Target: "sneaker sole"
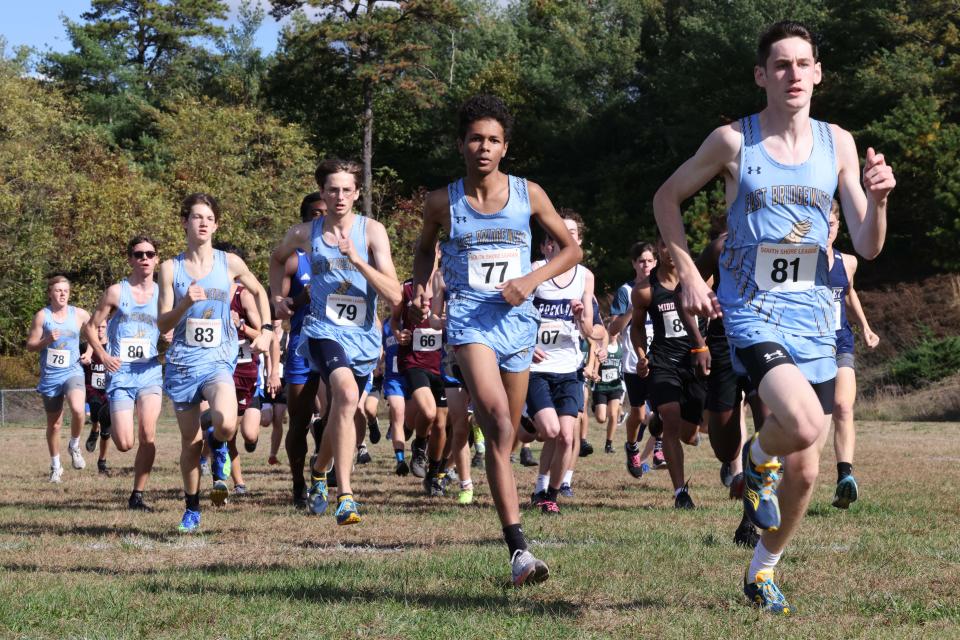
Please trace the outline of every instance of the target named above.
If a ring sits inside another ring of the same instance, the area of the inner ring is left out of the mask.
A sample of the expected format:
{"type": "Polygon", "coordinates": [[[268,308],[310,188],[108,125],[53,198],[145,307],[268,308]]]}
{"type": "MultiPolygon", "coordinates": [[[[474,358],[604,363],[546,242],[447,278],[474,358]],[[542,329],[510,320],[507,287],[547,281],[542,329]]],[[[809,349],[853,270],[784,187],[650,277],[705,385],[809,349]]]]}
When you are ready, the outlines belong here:
{"type": "Polygon", "coordinates": [[[229,493],[225,482],[216,480],[210,493],[210,499],[212,504],[216,506],[223,506],[226,502],[229,493]]]}
{"type": "Polygon", "coordinates": [[[361,522],[361,518],[359,514],[354,513],[350,515],[342,520],[338,519],[336,523],[340,526],[343,526],[357,524],[361,522]]]}
{"type": "Polygon", "coordinates": [[[549,570],[546,564],[541,561],[537,560],[530,569],[516,578],[513,582],[515,587],[519,587],[527,585],[538,584],[547,580],[549,576],[549,570]]]}

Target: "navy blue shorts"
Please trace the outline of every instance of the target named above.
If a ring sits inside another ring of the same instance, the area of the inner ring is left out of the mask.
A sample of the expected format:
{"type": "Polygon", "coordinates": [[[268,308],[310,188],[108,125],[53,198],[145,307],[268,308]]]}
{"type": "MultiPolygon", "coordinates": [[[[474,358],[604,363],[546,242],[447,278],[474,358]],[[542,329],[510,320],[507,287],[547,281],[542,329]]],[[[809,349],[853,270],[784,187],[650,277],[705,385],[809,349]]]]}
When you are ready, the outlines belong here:
{"type": "Polygon", "coordinates": [[[310,358],[318,368],[318,372],[329,391],[329,378],[332,372],[340,368],[347,368],[351,370],[358,389],[358,394],[362,395],[371,379],[369,373],[359,374],[351,368],[351,364],[347,359],[343,346],[338,342],[333,340],[308,338],[308,346],[310,354],[310,358]]]}
{"type": "Polygon", "coordinates": [[[541,372],[530,373],[526,402],[527,406],[527,414],[532,418],[541,410],[547,408],[554,408],[559,416],[566,416],[577,417],[584,403],[583,390],[583,384],[578,378],[576,372],[560,374],[541,372]]]}

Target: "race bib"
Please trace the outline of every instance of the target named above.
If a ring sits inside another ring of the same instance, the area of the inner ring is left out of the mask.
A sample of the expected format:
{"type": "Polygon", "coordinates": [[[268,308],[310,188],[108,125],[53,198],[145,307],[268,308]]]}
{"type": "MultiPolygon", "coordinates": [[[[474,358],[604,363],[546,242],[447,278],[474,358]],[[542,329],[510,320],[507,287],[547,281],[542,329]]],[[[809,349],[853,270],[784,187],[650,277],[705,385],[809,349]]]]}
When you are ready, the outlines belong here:
{"type": "Polygon", "coordinates": [[[496,290],[498,286],[509,280],[518,278],[522,275],[521,270],[520,249],[516,248],[474,252],[468,255],[468,282],[471,288],[477,290],[496,290]]]}
{"type": "Polygon", "coordinates": [[[145,338],[136,338],[129,337],[120,339],[120,344],[119,355],[121,362],[145,362],[149,360],[151,349],[150,341],[145,338]]]}
{"type": "Polygon", "coordinates": [[[238,342],[238,356],[237,363],[240,364],[248,363],[252,362],[253,358],[251,346],[248,340],[244,339],[238,342]]]}
{"type": "Polygon", "coordinates": [[[619,376],[617,369],[603,368],[600,372],[601,382],[606,383],[611,383],[617,380],[619,376]]]}
{"type": "Polygon", "coordinates": [[[222,322],[218,319],[210,319],[188,318],[186,322],[186,344],[190,346],[204,348],[215,348],[220,346],[222,338],[222,322]]]}
{"type": "Polygon", "coordinates": [[[771,244],[767,243],[758,245],[755,266],[754,279],[760,289],[766,291],[792,292],[809,290],[814,287],[817,264],[820,248],[816,245],[771,244]]]}
{"type": "Polygon", "coordinates": [[[839,331],[842,327],[841,318],[841,301],[835,299],[834,304],[835,331],[839,331]]]}
{"type": "Polygon", "coordinates": [[[64,349],[56,349],[48,348],[47,351],[46,362],[46,366],[50,368],[67,368],[71,366],[70,355],[70,350],[64,349]]]}
{"type": "Polygon", "coordinates": [[[398,358],[399,357],[395,356],[392,358],[391,369],[391,373],[395,374],[399,373],[398,364],[398,358]]]}
{"type": "Polygon", "coordinates": [[[428,328],[418,328],[413,331],[412,345],[415,352],[429,352],[438,351],[442,345],[442,331],[428,328]]]}
{"type": "Polygon", "coordinates": [[[329,294],[326,299],[326,318],[338,326],[363,326],[367,312],[367,303],[364,297],[335,294],[329,294]]]}
{"type": "Polygon", "coordinates": [[[544,351],[548,351],[569,347],[572,341],[569,335],[565,331],[565,327],[563,321],[542,321],[537,335],[537,345],[544,351]]]}
{"type": "Polygon", "coordinates": [[[687,336],[687,332],[676,310],[672,310],[663,312],[663,319],[665,338],[678,338],[687,336]]]}
{"type": "Polygon", "coordinates": [[[91,387],[95,389],[101,390],[105,389],[106,383],[106,374],[102,372],[92,372],[91,375],[91,387]]]}

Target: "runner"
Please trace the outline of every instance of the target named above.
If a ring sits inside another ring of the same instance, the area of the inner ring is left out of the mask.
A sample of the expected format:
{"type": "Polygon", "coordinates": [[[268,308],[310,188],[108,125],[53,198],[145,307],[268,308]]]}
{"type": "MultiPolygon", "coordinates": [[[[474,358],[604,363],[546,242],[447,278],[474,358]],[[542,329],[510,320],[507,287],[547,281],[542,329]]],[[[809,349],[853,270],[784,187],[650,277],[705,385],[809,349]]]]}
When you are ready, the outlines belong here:
{"type": "Polygon", "coordinates": [[[598,375],[599,379],[594,382],[591,395],[593,416],[601,424],[606,424],[606,436],[604,452],[608,454],[614,454],[613,441],[614,433],[620,421],[621,402],[623,395],[623,382],[621,372],[621,362],[623,358],[623,350],[617,334],[610,335],[610,342],[607,346],[607,357],[599,366],[598,375]]]}
{"type": "Polygon", "coordinates": [[[700,317],[723,315],[735,371],[749,375],[772,414],[744,452],[746,481],[744,507],[756,525],[765,530],[744,578],[744,591],[750,601],[770,612],[787,615],[793,611],[773,580],[773,569],[805,513],[819,468],[819,453],[828,433],[828,415],[833,411],[836,370],[834,315],[828,276],[827,242],[832,194],[838,189],[855,250],[871,259],[882,249],[886,229],[887,197],[896,182],[882,155],[868,149],[862,178],[853,136],[839,127],[809,118],[811,95],[822,74],[813,35],[797,22],[778,22],[760,36],[754,78],[765,91],[767,106],[759,113],[714,130],[692,158],[681,166],[658,191],[654,199],[655,216],[679,271],[683,306],[700,317]],[[729,236],[721,259],[720,287],[716,296],[703,281],[687,251],[679,205],[719,174],[725,178],[729,236]],[[780,483],[781,457],[789,470],[780,483]]]}
{"type": "Polygon", "coordinates": [[[159,314],[157,324],[161,334],[174,328],[174,337],[165,357],[164,390],[173,402],[181,435],[180,468],[184,486],[186,509],[178,529],[184,533],[196,531],[200,525],[199,483],[201,445],[205,438],[212,452],[211,471],[214,482],[210,497],[215,505],[223,504],[227,496],[226,480],[231,470],[228,442],[235,436],[237,428],[237,401],[233,375],[238,349],[237,332],[231,317],[231,286],[236,281],[254,293],[261,319],[266,320],[260,327],[262,333],[250,344],[253,352],[266,352],[272,339],[269,302],[263,288],[239,257],[213,248],[212,239],[219,226],[220,209],[215,197],[197,192],[185,198],[179,210],[187,244],[186,251],[160,265],[159,314]],[[212,425],[202,433],[200,421],[200,400],[209,402],[212,425]]]}
{"type": "Polygon", "coordinates": [[[157,324],[159,289],[153,279],[158,260],[155,242],[148,236],[136,235],[127,244],[127,260],[131,270],[128,277],[106,289],[84,331],[98,358],[103,362],[107,370],[107,384],[108,412],[101,414],[103,424],[108,423],[114,444],[121,453],[131,450],[138,439],[139,443],[135,458],[133,489],[128,500],[128,509],[149,512],[154,510],[144,502],[143,493],[154,463],[156,452],[155,435],[161,404],[162,373],[157,350],[160,335],[157,324]],[[108,341],[94,340],[95,333],[109,315],[108,341]],[[138,424],[135,438],[134,421],[135,412],[138,424]]]}
{"type": "Polygon", "coordinates": [[[70,283],[66,277],[59,275],[51,277],[48,281],[47,293],[50,304],[35,314],[26,344],[27,351],[40,353],[40,380],[36,389],[41,396],[47,419],[46,438],[51,461],[49,483],[61,483],[63,470],[59,454],[59,443],[63,414],[63,405],[65,399],[71,414],[71,435],[68,448],[73,468],[79,470],[85,468],[85,461],[80,450],[80,437],[84,423],[85,389],[83,371],[80,363],[79,338],[81,326],[89,320],[89,315],[85,310],[69,305],[70,283]]]}
{"type": "Polygon", "coordinates": [[[84,373],[85,389],[91,424],[91,431],[87,439],[85,446],[88,452],[93,452],[96,447],[96,443],[99,437],[100,442],[99,455],[97,463],[98,473],[110,477],[110,471],[107,464],[106,456],[110,438],[110,429],[109,410],[106,393],[107,371],[103,361],[94,349],[93,344],[97,343],[103,346],[107,344],[107,322],[104,320],[96,325],[96,338],[92,343],[88,338],[86,348],[80,360],[84,373]],[[101,419],[102,414],[106,419],[101,419]]]}
{"type": "Polygon", "coordinates": [[[405,457],[406,429],[405,422],[405,398],[407,394],[406,378],[400,373],[399,368],[397,351],[398,347],[397,340],[393,334],[390,322],[383,322],[382,334],[383,354],[382,356],[384,373],[383,388],[384,398],[388,406],[389,425],[388,432],[393,445],[396,463],[395,472],[397,476],[403,477],[410,473],[410,469],[405,457]]]}
{"type": "Polygon", "coordinates": [[[363,394],[370,374],[379,359],[381,342],[376,320],[378,293],[391,305],[400,304],[401,292],[390,253],[389,239],[382,224],[354,213],[353,207],[359,195],[360,166],[353,161],[327,160],[320,164],[315,175],[327,206],[325,217],[293,226],[271,256],[270,275],[273,290],[282,292],[275,301],[279,313],[289,314],[289,306],[281,288],[286,261],[298,249],[310,252],[312,271],[310,283],[310,310],[304,320],[298,352],[305,357],[310,367],[310,379],[322,378],[327,387],[328,416],[318,457],[313,466],[309,503],[313,513],[323,513],[327,505],[327,484],[325,475],[331,463],[335,463],[338,494],[336,518],[339,525],[357,524],[361,519],[352,492],[350,475],[357,452],[354,419],[364,398],[363,394]]]}
{"type": "Polygon", "coordinates": [[[458,147],[466,163],[467,177],[427,195],[421,237],[414,260],[414,281],[418,305],[426,315],[429,303],[425,291],[435,259],[435,243],[442,228],[450,238],[442,244],[445,283],[450,294],[447,316],[448,338],[474,404],[475,416],[485,433],[487,475],[510,555],[514,585],[539,582],[548,578],[548,567],[529,552],[520,524],[516,484],[509,456],[524,401],[539,319],[529,297],[540,283],[572,268],[583,256],[540,186],[501,172],[498,167],[508,148],[513,119],[498,97],[479,96],[469,99],[459,110],[458,147]],[[530,219],[534,216],[562,248],[556,258],[536,271],[530,271],[530,219]]]}
{"type": "Polygon", "coordinates": [[[261,406],[261,429],[270,426],[272,430],[268,464],[272,466],[279,464],[278,456],[279,450],[283,442],[283,425],[286,414],[287,403],[285,390],[284,365],[287,355],[287,346],[289,338],[289,321],[283,321],[279,327],[275,327],[274,340],[270,347],[269,357],[261,360],[263,395],[261,406]]]}
{"type": "Polygon", "coordinates": [[[837,372],[833,413],[834,439],[838,477],[833,506],[845,510],[858,499],[859,489],[853,474],[853,458],[855,446],[855,433],[853,407],[856,399],[856,383],[854,349],[854,335],[848,320],[848,311],[852,312],[859,326],[865,343],[872,350],[879,344],[879,337],[871,330],[852,282],[858,266],[856,256],[842,253],[833,248],[840,226],[840,204],[834,199],[831,209],[829,232],[826,251],[829,263],[829,283],[833,291],[834,312],[837,346],[837,372]]]}

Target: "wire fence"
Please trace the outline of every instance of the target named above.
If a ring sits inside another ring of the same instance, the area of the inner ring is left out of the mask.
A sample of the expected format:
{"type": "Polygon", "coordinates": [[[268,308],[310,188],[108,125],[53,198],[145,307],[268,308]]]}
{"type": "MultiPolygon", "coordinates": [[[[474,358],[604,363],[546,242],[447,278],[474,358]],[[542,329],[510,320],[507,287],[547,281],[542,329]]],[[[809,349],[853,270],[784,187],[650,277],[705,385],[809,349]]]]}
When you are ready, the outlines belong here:
{"type": "MultiPolygon", "coordinates": [[[[40,394],[33,388],[17,388],[15,389],[0,389],[0,428],[11,426],[18,426],[46,428],[46,415],[40,394]]],[[[175,420],[175,415],[171,403],[167,397],[163,396],[161,419],[175,420]]],[[[69,412],[65,413],[65,422],[69,423],[69,412]]]]}

